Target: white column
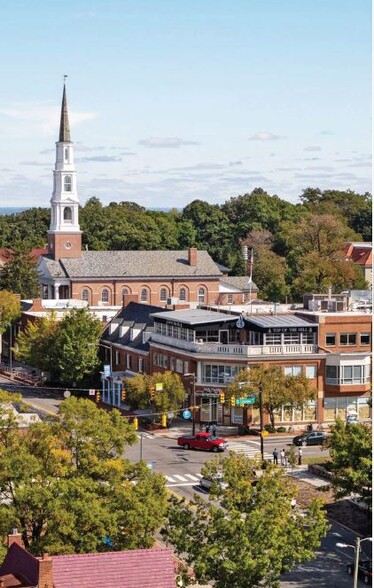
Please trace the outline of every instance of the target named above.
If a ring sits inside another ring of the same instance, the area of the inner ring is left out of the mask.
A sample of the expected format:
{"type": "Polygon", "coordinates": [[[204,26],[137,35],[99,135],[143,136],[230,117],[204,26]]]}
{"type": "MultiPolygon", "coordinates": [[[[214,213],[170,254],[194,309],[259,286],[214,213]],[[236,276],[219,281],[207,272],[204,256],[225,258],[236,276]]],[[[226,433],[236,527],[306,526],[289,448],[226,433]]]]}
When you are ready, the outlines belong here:
{"type": "Polygon", "coordinates": [[[59,289],[60,285],[59,283],[55,283],[55,299],[58,300],[59,300],[59,289]]]}

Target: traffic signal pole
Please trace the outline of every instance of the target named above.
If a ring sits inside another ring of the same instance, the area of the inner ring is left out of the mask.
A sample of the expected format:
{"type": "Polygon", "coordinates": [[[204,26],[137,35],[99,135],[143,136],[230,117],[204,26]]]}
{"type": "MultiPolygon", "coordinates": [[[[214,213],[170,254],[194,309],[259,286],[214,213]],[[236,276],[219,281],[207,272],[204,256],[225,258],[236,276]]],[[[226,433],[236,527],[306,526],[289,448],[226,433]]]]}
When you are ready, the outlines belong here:
{"type": "Polygon", "coordinates": [[[263,427],[263,400],[262,396],[263,388],[262,390],[262,385],[260,382],[259,389],[259,401],[260,421],[260,440],[261,456],[263,462],[264,460],[264,448],[263,427]]]}

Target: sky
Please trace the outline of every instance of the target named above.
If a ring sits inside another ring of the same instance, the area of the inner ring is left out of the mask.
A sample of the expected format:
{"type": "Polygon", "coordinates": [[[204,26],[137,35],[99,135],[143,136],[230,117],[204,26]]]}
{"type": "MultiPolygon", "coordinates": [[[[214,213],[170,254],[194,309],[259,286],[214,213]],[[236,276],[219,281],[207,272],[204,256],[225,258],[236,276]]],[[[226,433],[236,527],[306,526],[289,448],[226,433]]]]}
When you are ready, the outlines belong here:
{"type": "Polygon", "coordinates": [[[57,0],[1,0],[0,119],[1,157],[0,206],[49,206],[64,77],[67,73],[67,92],[72,140],[74,144],[79,197],[82,204],[93,195],[104,203],[132,201],[149,208],[182,208],[195,199],[221,204],[232,197],[251,192],[256,187],[295,203],[307,186],[363,192],[371,190],[371,0],[57,0]]]}

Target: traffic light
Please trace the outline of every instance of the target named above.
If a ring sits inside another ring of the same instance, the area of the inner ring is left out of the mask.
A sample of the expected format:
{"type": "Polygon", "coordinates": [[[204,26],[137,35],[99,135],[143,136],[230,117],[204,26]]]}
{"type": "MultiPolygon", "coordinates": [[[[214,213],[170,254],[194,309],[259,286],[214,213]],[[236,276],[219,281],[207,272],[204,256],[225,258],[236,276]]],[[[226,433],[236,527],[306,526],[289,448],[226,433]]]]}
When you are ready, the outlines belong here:
{"type": "Polygon", "coordinates": [[[121,400],[123,403],[126,399],[126,389],[122,389],[121,392],[121,400]]]}
{"type": "Polygon", "coordinates": [[[155,388],[156,387],[152,386],[150,388],[150,395],[151,399],[154,399],[155,395],[155,388]]]}
{"type": "Polygon", "coordinates": [[[236,401],[235,396],[231,396],[230,401],[232,407],[235,407],[236,401]]]}
{"type": "Polygon", "coordinates": [[[99,403],[101,399],[101,393],[100,391],[96,391],[96,394],[95,399],[97,403],[99,403]]]}
{"type": "Polygon", "coordinates": [[[134,417],[133,421],[134,429],[137,430],[138,430],[138,418],[136,417],[134,417]]]}
{"type": "Polygon", "coordinates": [[[164,412],[161,416],[161,421],[162,427],[167,427],[167,416],[164,412]]]}
{"type": "Polygon", "coordinates": [[[223,404],[225,403],[225,395],[224,393],[220,393],[220,403],[223,404]]]}

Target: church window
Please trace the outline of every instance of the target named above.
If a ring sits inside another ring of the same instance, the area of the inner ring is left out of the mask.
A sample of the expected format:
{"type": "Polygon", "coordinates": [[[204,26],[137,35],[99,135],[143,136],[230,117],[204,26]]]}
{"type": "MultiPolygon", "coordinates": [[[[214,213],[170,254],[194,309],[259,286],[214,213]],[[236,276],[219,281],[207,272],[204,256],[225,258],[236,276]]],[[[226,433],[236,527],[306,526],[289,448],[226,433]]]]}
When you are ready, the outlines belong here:
{"type": "Polygon", "coordinates": [[[71,222],[72,220],[72,209],[69,207],[65,207],[64,209],[63,218],[64,216],[64,221],[68,221],[71,222]]]}
{"type": "Polygon", "coordinates": [[[67,148],[65,148],[65,161],[68,161],[69,157],[69,149],[67,148]]]}
{"type": "Polygon", "coordinates": [[[166,301],[167,299],[167,289],[165,288],[161,288],[160,291],[160,301],[166,301]]]}
{"type": "Polygon", "coordinates": [[[87,289],[83,289],[82,294],[82,300],[88,302],[89,302],[89,290],[87,289]]]}
{"type": "Polygon", "coordinates": [[[72,190],[72,180],[71,176],[65,176],[64,179],[64,190],[67,192],[71,192],[72,190]]]}
{"type": "Polygon", "coordinates": [[[201,303],[205,303],[205,288],[201,287],[198,291],[198,302],[201,303]]]}
{"type": "Polygon", "coordinates": [[[184,288],[180,288],[179,297],[179,298],[181,301],[185,301],[186,299],[186,289],[184,288]]]}
{"type": "Polygon", "coordinates": [[[144,288],[141,290],[141,294],[140,298],[141,302],[147,302],[148,298],[148,292],[146,288],[144,288]]]}
{"type": "Polygon", "coordinates": [[[101,298],[102,302],[109,302],[109,290],[107,289],[103,289],[102,292],[101,298]]]}
{"type": "Polygon", "coordinates": [[[122,299],[125,296],[129,295],[129,291],[128,288],[123,288],[122,291],[122,299]]]}

